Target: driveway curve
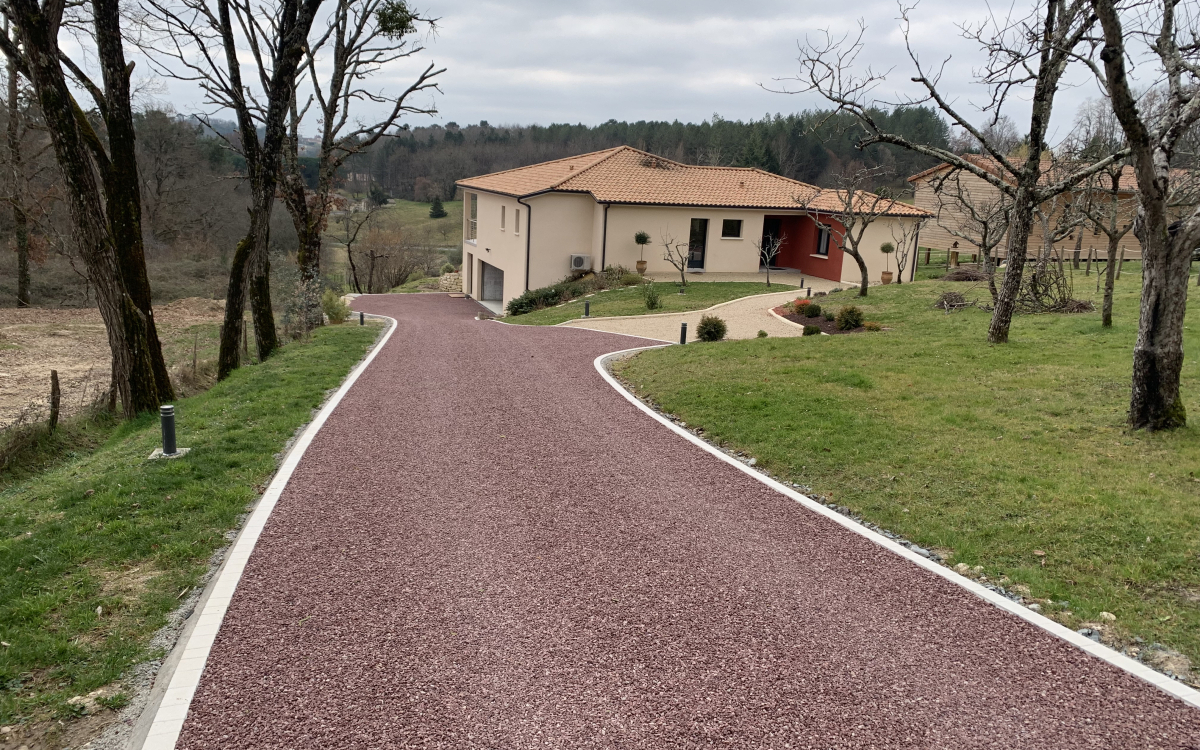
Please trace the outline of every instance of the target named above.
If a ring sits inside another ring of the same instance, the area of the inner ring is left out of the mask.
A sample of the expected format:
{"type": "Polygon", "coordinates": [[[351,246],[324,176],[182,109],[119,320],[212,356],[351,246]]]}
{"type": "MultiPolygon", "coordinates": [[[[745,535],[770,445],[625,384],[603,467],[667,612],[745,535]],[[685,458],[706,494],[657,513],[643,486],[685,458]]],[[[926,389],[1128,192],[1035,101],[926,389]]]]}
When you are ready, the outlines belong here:
{"type": "Polygon", "coordinates": [[[633,338],[565,328],[520,327],[474,320],[475,303],[442,295],[359,297],[355,308],[396,317],[399,328],[318,432],[267,523],[220,628],[177,746],[197,750],[209,748],[1188,748],[1200,740],[1200,712],[807,510],[658,425],[605,384],[591,364],[598,354],[639,345],[633,338]]]}
{"type": "Polygon", "coordinates": [[[695,333],[702,315],[715,315],[727,322],[727,339],[743,339],[756,338],[760,330],[773,337],[790,337],[803,335],[803,327],[772,315],[770,310],[797,298],[799,292],[791,290],[749,296],[726,302],[701,310],[673,313],[587,318],[579,318],[558,324],[560,326],[645,337],[662,341],[675,342],[679,340],[681,323],[688,323],[688,341],[696,341],[695,333]]]}

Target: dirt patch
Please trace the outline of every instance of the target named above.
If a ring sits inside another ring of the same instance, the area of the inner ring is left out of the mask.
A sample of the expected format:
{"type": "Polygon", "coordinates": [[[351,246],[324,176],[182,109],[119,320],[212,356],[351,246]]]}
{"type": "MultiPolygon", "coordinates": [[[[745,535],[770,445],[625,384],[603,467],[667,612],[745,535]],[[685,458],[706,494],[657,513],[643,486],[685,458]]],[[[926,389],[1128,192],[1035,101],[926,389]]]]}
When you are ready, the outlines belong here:
{"type": "Polygon", "coordinates": [[[839,330],[835,320],[826,320],[823,316],[807,317],[795,314],[785,307],[776,307],[774,312],[789,321],[803,326],[808,325],[814,325],[819,327],[823,333],[834,335],[863,332],[868,330],[862,326],[849,330],[839,330]]]}
{"type": "MultiPolygon", "coordinates": [[[[62,395],[63,416],[78,412],[101,392],[108,388],[111,362],[106,332],[97,309],[29,308],[0,308],[0,429],[11,424],[27,409],[44,410],[50,388],[50,370],[58,370],[62,395]]],[[[200,324],[220,323],[224,314],[224,301],[199,298],[185,298],[156,308],[155,317],[163,340],[187,328],[200,324]]]]}

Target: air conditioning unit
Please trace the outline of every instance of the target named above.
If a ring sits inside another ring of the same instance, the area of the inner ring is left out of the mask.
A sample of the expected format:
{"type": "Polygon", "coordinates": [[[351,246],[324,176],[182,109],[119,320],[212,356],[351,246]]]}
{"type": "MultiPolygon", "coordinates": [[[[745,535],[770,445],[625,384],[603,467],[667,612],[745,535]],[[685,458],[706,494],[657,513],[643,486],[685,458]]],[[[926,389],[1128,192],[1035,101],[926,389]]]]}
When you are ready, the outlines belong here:
{"type": "Polygon", "coordinates": [[[585,255],[573,254],[569,256],[570,264],[570,270],[573,272],[586,271],[592,269],[592,260],[590,255],[585,255]]]}

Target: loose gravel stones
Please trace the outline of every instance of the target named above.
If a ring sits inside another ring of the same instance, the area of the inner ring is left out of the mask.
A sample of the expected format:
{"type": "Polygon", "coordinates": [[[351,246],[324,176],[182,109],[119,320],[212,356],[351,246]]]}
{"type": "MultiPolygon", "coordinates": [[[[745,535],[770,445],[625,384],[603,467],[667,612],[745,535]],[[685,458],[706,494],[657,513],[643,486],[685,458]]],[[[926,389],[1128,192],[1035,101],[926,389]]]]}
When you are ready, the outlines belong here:
{"type": "Polygon", "coordinates": [[[314,439],[268,522],[222,624],[177,747],[181,748],[868,748],[1181,748],[1200,739],[1200,712],[793,502],[651,420],[607,385],[591,365],[596,355],[637,345],[637,340],[582,330],[508,326],[476,319],[474,302],[437,295],[359,297],[355,308],[396,317],[400,327],[314,439]]]}

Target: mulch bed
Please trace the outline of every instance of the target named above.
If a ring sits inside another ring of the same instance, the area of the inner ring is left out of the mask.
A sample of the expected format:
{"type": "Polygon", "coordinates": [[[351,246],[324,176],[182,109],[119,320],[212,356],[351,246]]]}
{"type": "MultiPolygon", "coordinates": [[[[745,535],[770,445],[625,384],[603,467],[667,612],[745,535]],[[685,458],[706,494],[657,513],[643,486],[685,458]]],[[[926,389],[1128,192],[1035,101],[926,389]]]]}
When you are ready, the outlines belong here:
{"type": "Polygon", "coordinates": [[[814,318],[805,317],[791,312],[784,307],[776,307],[774,312],[789,321],[795,323],[802,325],[815,325],[821,328],[822,332],[832,335],[836,335],[863,332],[867,329],[861,326],[857,328],[849,330],[837,330],[836,321],[830,320],[826,320],[823,316],[818,316],[814,318]]]}

